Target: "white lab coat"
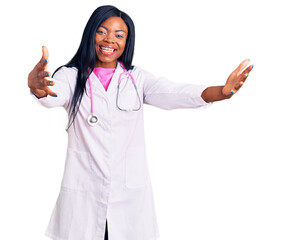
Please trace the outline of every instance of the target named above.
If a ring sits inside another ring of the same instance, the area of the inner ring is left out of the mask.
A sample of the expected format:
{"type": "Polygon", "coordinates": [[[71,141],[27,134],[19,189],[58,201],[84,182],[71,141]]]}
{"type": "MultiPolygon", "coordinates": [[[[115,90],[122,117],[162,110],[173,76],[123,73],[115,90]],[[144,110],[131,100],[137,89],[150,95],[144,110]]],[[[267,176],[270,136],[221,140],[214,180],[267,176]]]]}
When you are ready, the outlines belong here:
{"type": "MultiPolygon", "coordinates": [[[[88,126],[87,119],[90,113],[90,94],[88,81],[86,87],[86,92],[83,96],[79,110],[75,120],[75,130],[73,124],[68,131],[68,144],[62,181],[60,191],[45,234],[53,240],[104,240],[106,218],[108,223],[108,234],[110,240],[155,240],[160,236],[159,232],[147,159],[144,137],[143,112],[143,102],[164,109],[189,108],[196,108],[208,105],[201,97],[201,93],[207,86],[194,85],[172,82],[164,78],[157,78],[148,72],[138,67],[130,71],[135,79],[141,102],[141,109],[137,112],[128,112],[120,111],[116,106],[116,98],[118,77],[124,70],[119,62],[107,91],[105,89],[93,72],[90,76],[93,93],[94,111],[100,120],[96,126],[88,126]]],[[[54,76],[55,85],[50,88],[58,94],[58,98],[50,96],[39,99],[32,95],[37,102],[48,108],[62,106],[68,111],[74,90],[76,81],[77,69],[62,67],[54,76]]],[[[119,100],[119,106],[124,108],[129,107],[138,107],[138,102],[135,90],[130,79],[125,79],[121,82],[119,100]]]]}

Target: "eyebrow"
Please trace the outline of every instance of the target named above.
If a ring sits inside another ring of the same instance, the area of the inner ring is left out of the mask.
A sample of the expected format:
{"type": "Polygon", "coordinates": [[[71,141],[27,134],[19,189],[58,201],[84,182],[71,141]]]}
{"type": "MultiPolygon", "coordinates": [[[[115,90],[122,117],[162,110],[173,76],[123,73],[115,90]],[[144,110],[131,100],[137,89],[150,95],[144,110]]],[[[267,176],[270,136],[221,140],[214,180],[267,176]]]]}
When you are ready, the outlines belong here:
{"type": "MultiPolygon", "coordinates": [[[[117,30],[114,32],[122,32],[126,33],[126,31],[122,30],[117,30]]],[[[108,28],[104,26],[100,25],[102,26],[99,26],[107,30],[108,32],[108,28]]]]}

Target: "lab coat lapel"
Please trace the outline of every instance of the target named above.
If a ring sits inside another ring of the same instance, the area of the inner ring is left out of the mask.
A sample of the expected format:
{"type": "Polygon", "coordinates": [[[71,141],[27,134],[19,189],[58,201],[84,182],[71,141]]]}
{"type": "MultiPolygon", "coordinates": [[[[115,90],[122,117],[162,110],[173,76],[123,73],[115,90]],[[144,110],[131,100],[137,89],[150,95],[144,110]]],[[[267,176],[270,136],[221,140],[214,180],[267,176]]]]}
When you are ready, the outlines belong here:
{"type": "Polygon", "coordinates": [[[109,98],[115,93],[117,92],[118,79],[120,75],[123,71],[123,68],[119,62],[117,63],[117,67],[112,78],[108,87],[107,92],[104,87],[98,78],[94,73],[94,72],[91,73],[90,78],[92,86],[92,91],[99,91],[104,97],[109,98]]]}

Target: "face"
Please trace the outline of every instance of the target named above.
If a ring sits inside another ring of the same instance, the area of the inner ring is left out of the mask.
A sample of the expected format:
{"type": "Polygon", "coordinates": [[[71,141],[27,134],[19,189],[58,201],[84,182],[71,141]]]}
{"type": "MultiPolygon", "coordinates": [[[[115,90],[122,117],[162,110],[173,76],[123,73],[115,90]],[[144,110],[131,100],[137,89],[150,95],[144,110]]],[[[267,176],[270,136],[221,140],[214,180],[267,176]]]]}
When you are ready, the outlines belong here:
{"type": "Polygon", "coordinates": [[[124,21],[119,17],[110,17],[105,21],[101,24],[97,30],[95,37],[95,48],[97,56],[97,61],[95,67],[115,68],[117,64],[117,60],[122,54],[125,48],[128,32],[128,28],[124,21]]]}

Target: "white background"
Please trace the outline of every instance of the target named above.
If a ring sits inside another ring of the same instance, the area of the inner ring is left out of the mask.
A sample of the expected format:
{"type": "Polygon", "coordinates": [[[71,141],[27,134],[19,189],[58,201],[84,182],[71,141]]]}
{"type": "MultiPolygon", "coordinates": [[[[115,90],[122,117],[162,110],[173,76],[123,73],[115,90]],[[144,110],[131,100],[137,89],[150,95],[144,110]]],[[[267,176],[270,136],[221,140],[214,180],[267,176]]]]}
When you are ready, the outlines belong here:
{"type": "Polygon", "coordinates": [[[53,72],[56,68],[68,62],[75,53],[79,45],[84,27],[93,11],[100,5],[111,4],[128,13],[136,25],[136,49],[133,63],[159,76],[164,76],[176,82],[214,85],[223,85],[229,75],[244,59],[249,58],[254,68],[242,89],[230,100],[214,103],[211,107],[196,110],[180,109],[168,111],[145,105],[145,124],[147,152],[161,236],[160,240],[184,239],[193,240],[263,240],[277,240],[282,238],[282,195],[281,191],[282,175],[281,138],[282,134],[281,93],[282,89],[281,68],[282,44],[281,29],[282,16],[279,1],[231,0],[167,1],[153,0],[128,1],[18,1],[5,1],[0,5],[1,43],[0,47],[1,85],[0,100],[1,104],[0,199],[0,239],[10,240],[19,239],[39,240],[47,238],[44,234],[59,191],[63,170],[67,140],[66,126],[67,115],[63,108],[47,109],[36,103],[29,94],[27,83],[28,74],[41,57],[41,45],[47,46],[50,54],[49,72],[53,72]]]}

